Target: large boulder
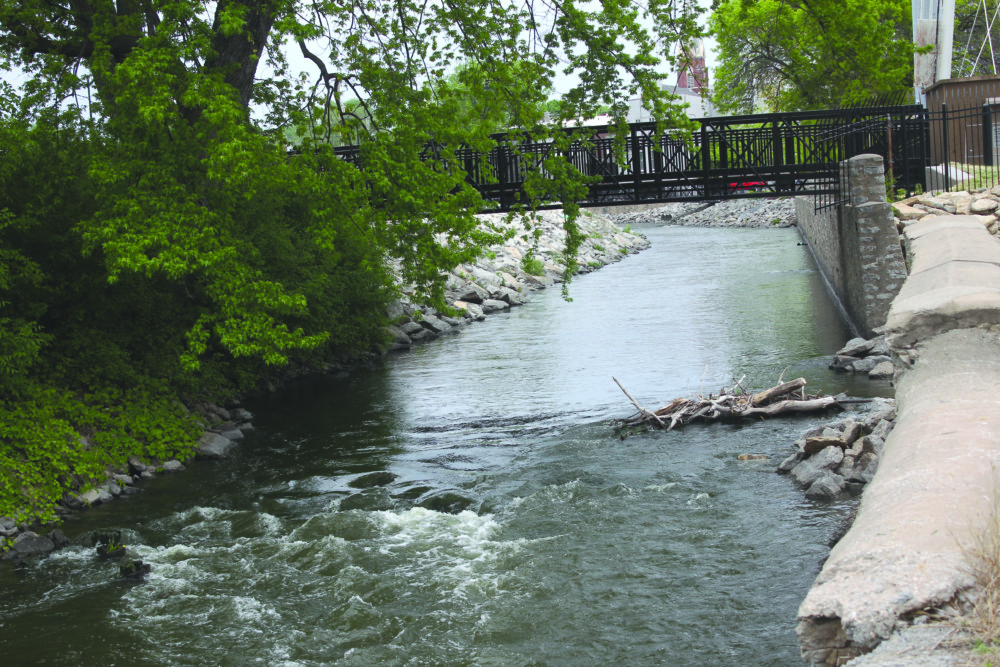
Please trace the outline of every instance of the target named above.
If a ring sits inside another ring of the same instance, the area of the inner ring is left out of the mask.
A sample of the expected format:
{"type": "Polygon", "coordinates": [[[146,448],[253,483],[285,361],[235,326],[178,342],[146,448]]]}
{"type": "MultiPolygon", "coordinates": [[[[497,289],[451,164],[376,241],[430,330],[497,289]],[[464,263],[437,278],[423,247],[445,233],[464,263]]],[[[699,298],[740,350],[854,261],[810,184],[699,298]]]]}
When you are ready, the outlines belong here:
{"type": "Polygon", "coordinates": [[[57,547],[51,538],[31,532],[26,532],[19,535],[14,541],[10,548],[2,557],[10,560],[40,555],[51,552],[57,547]]]}
{"type": "MultiPolygon", "coordinates": [[[[210,459],[218,459],[225,458],[229,453],[234,444],[233,440],[229,438],[219,434],[211,432],[206,432],[199,438],[196,453],[197,458],[210,459]]],[[[166,464],[164,464],[164,471],[166,471],[166,464]]]]}
{"type": "Polygon", "coordinates": [[[510,308],[509,304],[503,301],[491,299],[484,301],[481,307],[484,313],[488,314],[501,311],[507,310],[510,308]]]}
{"type": "Polygon", "coordinates": [[[835,499],[845,489],[845,481],[840,475],[833,473],[827,472],[812,483],[806,492],[806,496],[816,499],[835,499]]]}
{"type": "Polygon", "coordinates": [[[451,331],[452,326],[445,322],[441,319],[433,315],[425,314],[420,323],[424,328],[429,330],[436,334],[442,334],[451,331]]]}

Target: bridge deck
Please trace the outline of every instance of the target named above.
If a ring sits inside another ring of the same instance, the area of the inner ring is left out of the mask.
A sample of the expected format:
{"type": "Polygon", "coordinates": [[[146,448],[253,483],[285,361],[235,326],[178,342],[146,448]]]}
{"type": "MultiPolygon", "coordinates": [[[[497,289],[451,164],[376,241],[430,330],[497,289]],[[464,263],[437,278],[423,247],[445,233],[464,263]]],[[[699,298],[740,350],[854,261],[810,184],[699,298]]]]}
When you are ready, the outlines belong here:
{"type": "MultiPolygon", "coordinates": [[[[485,154],[464,147],[454,153],[469,183],[503,212],[522,202],[528,202],[524,184],[529,173],[545,172],[544,161],[558,154],[593,181],[581,206],[601,206],[684,201],[700,201],[807,194],[816,198],[818,208],[840,201],[838,163],[861,153],[891,154],[897,183],[905,187],[922,181],[927,158],[927,130],[923,107],[910,105],[854,108],[837,110],[723,117],[696,119],[700,126],[687,143],[669,132],[657,135],[654,123],[632,123],[625,138],[625,161],[615,160],[615,126],[601,126],[565,130],[574,133],[569,149],[558,151],[552,141],[539,141],[514,133],[495,135],[497,146],[485,154]]],[[[361,154],[358,146],[342,146],[335,150],[342,159],[358,165],[361,154]]],[[[442,159],[439,148],[429,144],[424,149],[424,159],[442,159]]],[[[560,206],[557,201],[541,202],[541,208],[560,206]]]]}

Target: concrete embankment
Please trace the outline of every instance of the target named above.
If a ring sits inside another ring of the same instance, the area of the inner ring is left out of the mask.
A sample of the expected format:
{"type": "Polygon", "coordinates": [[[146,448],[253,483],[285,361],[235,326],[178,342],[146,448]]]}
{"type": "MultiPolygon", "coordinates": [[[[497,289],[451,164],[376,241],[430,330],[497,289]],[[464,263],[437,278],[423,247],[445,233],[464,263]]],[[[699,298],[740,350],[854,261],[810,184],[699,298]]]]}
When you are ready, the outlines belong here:
{"type": "Polygon", "coordinates": [[[893,637],[875,653],[850,663],[860,665],[934,665],[965,664],[945,640],[954,630],[919,627],[929,619],[959,615],[966,611],[975,586],[966,555],[975,535],[981,534],[995,502],[1000,448],[1000,247],[982,220],[972,216],[930,216],[905,228],[909,275],[890,309],[884,329],[896,366],[897,425],[887,439],[878,472],[864,492],[854,525],[833,550],[800,608],[798,632],[804,658],[812,664],[843,664],[893,637]]]}

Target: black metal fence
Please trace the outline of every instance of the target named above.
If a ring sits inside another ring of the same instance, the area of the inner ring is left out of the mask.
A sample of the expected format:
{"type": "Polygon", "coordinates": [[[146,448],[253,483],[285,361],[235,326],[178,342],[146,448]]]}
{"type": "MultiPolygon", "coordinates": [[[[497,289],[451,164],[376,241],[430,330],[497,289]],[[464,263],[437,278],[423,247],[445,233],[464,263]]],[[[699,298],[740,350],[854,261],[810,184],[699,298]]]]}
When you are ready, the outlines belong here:
{"type": "MultiPolygon", "coordinates": [[[[913,106],[910,112],[889,115],[884,118],[871,118],[841,126],[831,136],[831,140],[842,145],[841,151],[848,157],[864,153],[874,153],[883,157],[889,195],[912,194],[916,192],[974,190],[1000,186],[1000,104],[986,104],[950,110],[947,104],[940,104],[936,111],[913,106]]],[[[824,197],[818,206],[822,207],[845,200],[846,193],[824,197]]]]}
{"type": "MultiPolygon", "coordinates": [[[[451,158],[483,197],[504,211],[529,200],[525,183],[533,176],[546,176],[546,160],[559,156],[593,180],[582,207],[680,201],[707,201],[740,198],[810,195],[818,208],[830,207],[847,199],[840,186],[839,162],[863,153],[875,153],[884,157],[888,182],[893,190],[944,189],[960,184],[979,187],[996,185],[1000,121],[990,106],[972,110],[929,112],[919,105],[883,105],[820,111],[707,118],[696,120],[700,127],[688,139],[669,132],[657,135],[654,123],[629,124],[623,154],[613,125],[566,130],[573,139],[567,146],[514,133],[493,136],[498,145],[486,154],[461,146],[451,158]]],[[[359,147],[346,146],[335,149],[340,157],[361,167],[359,147]]],[[[428,145],[423,148],[423,160],[445,160],[440,146],[428,145]]],[[[541,208],[561,206],[557,200],[541,201],[541,208]]]]}

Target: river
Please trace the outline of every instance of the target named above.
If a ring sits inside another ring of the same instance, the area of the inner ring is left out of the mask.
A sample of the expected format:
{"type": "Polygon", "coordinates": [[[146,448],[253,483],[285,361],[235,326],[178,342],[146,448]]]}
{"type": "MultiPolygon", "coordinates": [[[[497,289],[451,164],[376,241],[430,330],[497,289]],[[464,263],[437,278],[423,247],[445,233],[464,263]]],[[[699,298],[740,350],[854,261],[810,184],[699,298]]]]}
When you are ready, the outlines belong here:
{"type": "Polygon", "coordinates": [[[827,371],[828,357],[850,337],[796,231],[659,227],[646,230],[653,247],[573,282],[569,303],[554,288],[534,294],[529,304],[347,375],[303,380],[268,398],[248,402],[256,428],[229,461],[194,463],[186,472],[146,482],[144,493],[90,510],[63,527],[75,544],[19,572],[0,567],[0,655],[4,664],[201,665],[800,665],[794,630],[796,610],[827,552],[826,543],[850,504],[813,502],[774,469],[800,431],[834,416],[790,418],[617,437],[607,422],[632,412],[613,375],[643,404],[655,408],[680,395],[712,391],[744,375],[758,388],[801,375],[826,392],[884,396],[890,388],[827,371]],[[154,566],[146,584],[115,582],[116,565],[98,560],[85,545],[93,530],[122,529],[131,552],[154,566]],[[739,461],[741,453],[765,454],[768,460],[739,461]]]}

